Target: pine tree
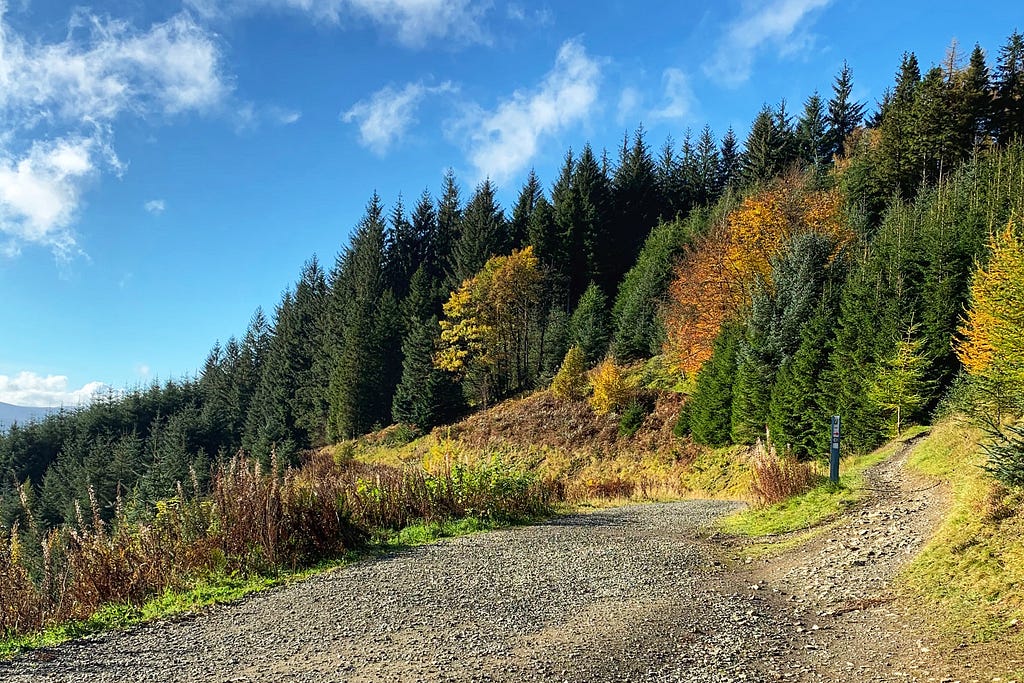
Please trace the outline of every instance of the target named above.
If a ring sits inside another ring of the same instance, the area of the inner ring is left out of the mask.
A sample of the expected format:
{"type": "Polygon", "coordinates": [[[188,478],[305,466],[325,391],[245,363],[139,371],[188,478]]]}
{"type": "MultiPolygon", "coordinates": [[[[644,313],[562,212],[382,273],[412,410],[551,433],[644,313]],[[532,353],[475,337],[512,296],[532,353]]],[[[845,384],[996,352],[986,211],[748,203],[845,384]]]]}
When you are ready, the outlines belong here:
{"type": "Polygon", "coordinates": [[[799,458],[808,459],[825,454],[828,449],[828,434],[829,414],[825,408],[826,398],[822,390],[823,378],[828,366],[828,349],[831,338],[831,307],[826,297],[802,330],[800,344],[791,359],[781,365],[771,392],[768,416],[769,433],[779,451],[789,451],[799,458]]]}
{"type": "Polygon", "coordinates": [[[543,196],[543,191],[539,179],[532,168],[520,192],[514,208],[509,226],[510,248],[519,249],[528,243],[530,231],[529,227],[535,210],[539,201],[543,196]]]}
{"type": "Polygon", "coordinates": [[[436,343],[440,336],[440,329],[436,317],[425,319],[414,318],[410,323],[409,331],[402,343],[402,377],[395,391],[392,406],[392,414],[396,421],[412,424],[424,432],[454,417],[459,410],[461,394],[458,385],[448,373],[436,368],[434,362],[436,343]]]}
{"type": "Polygon", "coordinates": [[[914,134],[909,151],[916,174],[928,183],[938,180],[943,172],[948,172],[959,159],[966,153],[966,149],[957,149],[957,142],[962,136],[957,129],[957,122],[960,117],[950,87],[944,77],[943,70],[936,66],[928,71],[916,90],[912,114],[914,134]]]}
{"type": "Polygon", "coordinates": [[[665,199],[664,211],[661,217],[664,220],[670,220],[681,213],[685,213],[689,203],[689,189],[685,181],[683,168],[675,151],[672,138],[668,137],[658,158],[657,171],[657,181],[659,185],[659,192],[665,199]]]}
{"type": "Polygon", "coordinates": [[[442,193],[437,204],[437,229],[434,244],[434,257],[439,266],[439,273],[444,275],[439,295],[443,303],[452,287],[448,285],[453,282],[457,285],[453,260],[453,252],[456,243],[460,238],[463,213],[460,192],[453,170],[449,168],[444,175],[442,193]]]}
{"type": "Polygon", "coordinates": [[[996,98],[994,104],[994,116],[998,129],[998,140],[1000,144],[1007,144],[1016,137],[1024,135],[1024,35],[1015,30],[1000,51],[996,71],[996,98]]]}
{"type": "Polygon", "coordinates": [[[569,321],[569,335],[568,339],[570,346],[580,348],[583,352],[588,365],[594,365],[607,353],[610,334],[606,296],[600,287],[592,282],[581,297],[577,307],[569,321]]]}
{"type": "Polygon", "coordinates": [[[452,276],[449,280],[449,287],[453,289],[465,280],[475,275],[492,256],[505,254],[509,247],[508,228],[501,208],[495,199],[495,187],[486,178],[478,187],[466,208],[462,218],[459,239],[455,242],[452,252],[452,276]]]}
{"type": "Polygon", "coordinates": [[[745,145],[744,159],[741,173],[744,183],[753,184],[769,180],[787,168],[796,156],[796,139],[783,100],[775,110],[765,105],[755,118],[745,145]]]}
{"type": "Polygon", "coordinates": [[[386,231],[380,197],[374,194],[346,252],[341,256],[332,280],[330,325],[336,331],[331,343],[332,363],[328,389],[329,401],[328,433],[332,440],[352,437],[389,422],[393,394],[401,373],[401,358],[392,350],[401,347],[401,310],[389,285],[385,246],[386,231]]]}
{"type": "Polygon", "coordinates": [[[844,61],[842,69],[835,79],[833,86],[833,95],[828,104],[827,154],[828,158],[835,156],[850,156],[851,150],[845,148],[845,141],[862,122],[864,114],[864,104],[851,100],[853,86],[852,81],[852,73],[848,64],[844,61]]]}
{"type": "Polygon", "coordinates": [[[915,143],[914,118],[914,106],[921,77],[916,56],[912,52],[904,55],[892,95],[881,110],[880,133],[880,144],[878,152],[879,174],[885,186],[897,190],[905,197],[912,196],[919,179],[919,168],[915,163],[913,148],[915,143]]]}
{"type": "Polygon", "coordinates": [[[695,442],[710,446],[720,446],[730,443],[733,386],[736,370],[736,357],[742,330],[742,326],[732,324],[724,326],[715,342],[712,357],[697,374],[695,391],[688,404],[689,425],[695,442]]]}
{"type": "Polygon", "coordinates": [[[650,231],[657,224],[657,217],[663,213],[664,201],[658,189],[656,168],[646,143],[644,130],[641,125],[634,133],[631,147],[625,139],[620,154],[619,163],[612,180],[612,214],[609,235],[609,242],[615,245],[615,249],[608,250],[609,260],[607,268],[599,282],[605,283],[609,289],[614,288],[635,260],[640,248],[650,231]]]}
{"type": "Polygon", "coordinates": [[[720,172],[721,161],[713,134],[709,125],[705,125],[698,140],[695,161],[695,203],[706,206],[714,202],[722,191],[720,172]]]}
{"type": "Polygon", "coordinates": [[[962,108],[965,118],[963,125],[967,138],[963,145],[968,149],[976,148],[988,137],[994,138],[991,126],[992,116],[992,103],[990,75],[983,50],[976,44],[971,54],[968,66],[962,76],[962,108]]]}
{"type": "Polygon", "coordinates": [[[815,167],[819,167],[830,160],[828,133],[823,102],[816,91],[807,99],[796,129],[797,144],[800,158],[807,163],[815,167]]]}
{"type": "Polygon", "coordinates": [[[721,145],[718,186],[723,189],[733,186],[739,182],[744,160],[739,150],[737,138],[731,126],[723,138],[721,145]]]}

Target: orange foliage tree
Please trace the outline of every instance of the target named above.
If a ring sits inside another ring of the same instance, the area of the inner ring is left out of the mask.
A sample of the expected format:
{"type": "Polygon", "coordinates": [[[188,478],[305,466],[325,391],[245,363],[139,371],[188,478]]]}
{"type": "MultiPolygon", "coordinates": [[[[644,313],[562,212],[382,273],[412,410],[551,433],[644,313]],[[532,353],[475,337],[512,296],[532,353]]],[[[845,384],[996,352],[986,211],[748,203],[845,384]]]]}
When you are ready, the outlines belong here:
{"type": "Polygon", "coordinates": [[[835,237],[841,246],[853,236],[843,219],[841,195],[838,190],[812,190],[802,176],[793,174],[748,197],[701,241],[685,255],[676,268],[663,312],[667,335],[664,351],[674,368],[689,375],[695,373],[711,355],[712,345],[724,322],[738,313],[749,302],[755,283],[760,280],[770,286],[771,261],[796,234],[815,232],[835,237]]]}

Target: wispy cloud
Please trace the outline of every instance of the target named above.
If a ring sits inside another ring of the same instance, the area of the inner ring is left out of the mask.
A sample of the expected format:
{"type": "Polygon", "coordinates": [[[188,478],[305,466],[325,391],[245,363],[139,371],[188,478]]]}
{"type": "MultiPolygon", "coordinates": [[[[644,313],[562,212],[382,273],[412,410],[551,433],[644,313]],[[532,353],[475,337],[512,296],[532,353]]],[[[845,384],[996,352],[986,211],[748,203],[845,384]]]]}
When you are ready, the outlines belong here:
{"type": "Polygon", "coordinates": [[[32,372],[24,371],[15,376],[0,375],[0,402],[23,406],[39,407],[76,406],[89,403],[95,395],[110,390],[107,384],[97,381],[89,382],[78,388],[70,388],[68,377],[63,375],[52,375],[42,376],[32,372]]]}
{"type": "Polygon", "coordinates": [[[166,209],[166,203],[164,199],[153,199],[145,202],[143,206],[144,210],[154,215],[161,215],[166,209]]]}
{"type": "Polygon", "coordinates": [[[73,227],[86,187],[103,172],[121,173],[124,169],[112,146],[114,126],[122,115],[146,116],[152,114],[171,116],[190,111],[206,111],[214,109],[231,88],[221,73],[220,51],[215,39],[185,13],[141,31],[122,21],[102,18],[80,10],[73,14],[64,40],[47,44],[18,34],[7,22],[0,2],[0,117],[6,125],[0,140],[0,238],[5,238],[2,250],[7,256],[17,255],[25,244],[49,247],[61,262],[81,253],[73,227]]]}
{"type": "Polygon", "coordinates": [[[628,86],[621,91],[617,107],[616,121],[621,125],[624,124],[637,113],[643,100],[643,95],[636,87],[628,86]]]}
{"type": "Polygon", "coordinates": [[[771,0],[764,4],[749,6],[755,9],[730,24],[719,42],[716,53],[702,66],[706,75],[725,87],[735,87],[747,81],[750,77],[755,57],[765,46],[773,46],[780,55],[792,54],[799,44],[807,42],[804,24],[809,23],[814,12],[831,4],[832,0],[771,0]]]}
{"type": "Polygon", "coordinates": [[[695,97],[687,74],[676,68],[667,68],[663,74],[663,105],[650,113],[654,119],[667,119],[684,120],[691,117],[695,103],[695,97]]]}
{"type": "Polygon", "coordinates": [[[382,28],[393,35],[400,44],[412,48],[422,48],[434,40],[444,40],[462,44],[490,42],[490,37],[482,23],[492,3],[469,0],[186,0],[186,4],[206,18],[223,18],[269,11],[290,11],[304,14],[318,22],[340,25],[367,21],[382,28]]]}
{"type": "Polygon", "coordinates": [[[416,122],[415,113],[422,100],[429,95],[455,92],[456,88],[452,83],[446,82],[436,86],[428,86],[421,82],[406,84],[401,90],[387,85],[369,98],[358,102],[340,116],[341,120],[346,123],[354,123],[358,125],[360,143],[379,156],[385,156],[395,143],[401,140],[410,127],[416,122]]]}
{"type": "Polygon", "coordinates": [[[475,106],[468,112],[458,129],[466,133],[469,159],[481,177],[488,176],[499,182],[504,182],[527,167],[537,153],[541,141],[581,123],[587,119],[597,99],[602,74],[600,61],[590,57],[580,41],[570,40],[561,46],[552,69],[533,91],[516,91],[491,112],[475,106]]]}
{"type": "Polygon", "coordinates": [[[547,27],[554,23],[554,14],[549,8],[545,7],[533,9],[529,9],[517,2],[510,2],[506,8],[506,15],[510,20],[518,22],[537,28],[547,27]]]}

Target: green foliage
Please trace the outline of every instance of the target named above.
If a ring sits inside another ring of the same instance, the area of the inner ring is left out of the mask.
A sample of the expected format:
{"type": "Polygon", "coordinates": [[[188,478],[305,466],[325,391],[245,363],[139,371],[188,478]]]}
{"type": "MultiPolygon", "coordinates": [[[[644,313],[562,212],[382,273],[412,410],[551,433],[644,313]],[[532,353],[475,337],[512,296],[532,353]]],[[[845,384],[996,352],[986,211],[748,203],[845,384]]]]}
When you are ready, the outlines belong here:
{"type": "Polygon", "coordinates": [[[742,334],[742,327],[734,323],[725,325],[715,341],[712,357],[699,371],[696,380],[696,389],[688,404],[689,427],[695,442],[710,446],[720,446],[730,443],[733,389],[736,373],[738,348],[742,334]]]}
{"type": "Polygon", "coordinates": [[[606,296],[598,285],[592,282],[580,299],[579,304],[569,320],[568,335],[568,344],[582,350],[588,365],[593,365],[606,355],[610,336],[606,296]]]}
{"type": "Polygon", "coordinates": [[[551,390],[557,397],[566,400],[581,400],[585,398],[588,392],[589,386],[586,357],[582,349],[576,345],[569,349],[559,370],[552,381],[551,390]]]}
{"type": "Polygon", "coordinates": [[[633,399],[626,407],[620,418],[619,425],[619,435],[623,437],[629,438],[636,434],[639,430],[644,420],[651,410],[651,406],[639,399],[633,399]]]}
{"type": "Polygon", "coordinates": [[[989,442],[984,445],[987,461],[986,469],[997,479],[1006,485],[1024,488],[1024,424],[1007,425],[1004,429],[991,432],[989,442]]]}
{"type": "Polygon", "coordinates": [[[680,219],[660,224],[651,231],[635,264],[626,275],[619,288],[612,311],[613,338],[610,348],[619,361],[628,361],[650,356],[659,351],[664,335],[659,315],[659,306],[665,295],[671,278],[674,262],[695,234],[703,233],[704,216],[702,212],[693,216],[687,221],[680,219]]]}
{"type": "Polygon", "coordinates": [[[904,425],[927,403],[930,383],[926,376],[928,360],[923,351],[923,343],[917,335],[918,326],[912,324],[903,336],[897,340],[892,354],[882,360],[868,389],[868,396],[883,410],[889,413],[890,426],[890,435],[897,437],[902,434],[904,425]]]}
{"type": "Polygon", "coordinates": [[[396,421],[414,425],[424,432],[454,417],[460,409],[460,393],[458,385],[449,373],[435,367],[434,358],[437,343],[440,337],[440,329],[437,319],[433,317],[427,320],[413,319],[402,345],[403,369],[402,377],[396,389],[392,406],[392,413],[396,421]]]}

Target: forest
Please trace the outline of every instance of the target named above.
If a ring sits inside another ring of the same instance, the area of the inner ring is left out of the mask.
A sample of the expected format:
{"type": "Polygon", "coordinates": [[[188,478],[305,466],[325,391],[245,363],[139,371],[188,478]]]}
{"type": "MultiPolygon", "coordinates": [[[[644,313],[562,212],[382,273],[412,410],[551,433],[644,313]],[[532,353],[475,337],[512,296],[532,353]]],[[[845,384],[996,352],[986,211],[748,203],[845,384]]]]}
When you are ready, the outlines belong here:
{"type": "MultiPolygon", "coordinates": [[[[854,76],[845,65],[824,93],[811,93],[798,109],[783,100],[758,111],[743,142],[729,129],[719,139],[709,126],[653,148],[641,125],[611,152],[590,146],[568,151],[550,186],[531,172],[512,207],[501,207],[488,179],[468,192],[449,170],[438,188],[388,204],[374,193],[350,239],[330,265],[311,257],[271,313],[255,310],[247,330],[214,345],[198,375],[96,399],[92,404],[0,433],[0,527],[72,524],[86,508],[109,520],[123,507],[143,518],[188,482],[198,491],[210,490],[212,469],[242,453],[269,467],[298,462],[311,450],[397,424],[409,438],[512,397],[552,385],[568,400],[578,400],[579,375],[596,366],[604,378],[655,359],[659,386],[684,396],[675,434],[706,446],[766,442],[798,459],[812,460],[826,453],[828,416],[842,415],[845,449],[864,452],[913,424],[953,410],[976,415],[994,431],[990,468],[1004,483],[1024,486],[1024,429],[1012,426],[1024,403],[1024,36],[1014,31],[991,58],[978,45],[966,56],[953,44],[943,63],[923,69],[913,53],[903,55],[891,86],[874,106],[853,99],[854,76]]],[[[593,380],[607,410],[626,415],[649,409],[636,395],[617,394],[593,380]]]]}

